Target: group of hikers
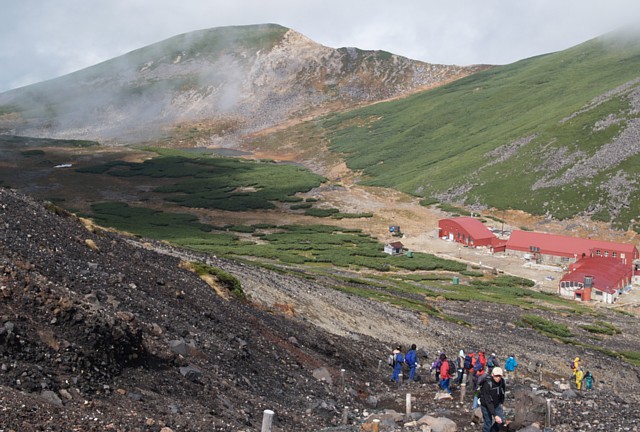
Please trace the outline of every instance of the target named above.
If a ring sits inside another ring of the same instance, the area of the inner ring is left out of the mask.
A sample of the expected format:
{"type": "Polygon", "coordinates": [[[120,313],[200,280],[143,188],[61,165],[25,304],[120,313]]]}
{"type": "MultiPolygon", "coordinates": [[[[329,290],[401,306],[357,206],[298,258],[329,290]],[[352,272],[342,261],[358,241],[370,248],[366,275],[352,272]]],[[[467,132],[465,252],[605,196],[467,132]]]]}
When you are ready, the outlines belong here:
{"type": "MultiPolygon", "coordinates": [[[[502,368],[496,354],[492,353],[487,357],[484,351],[480,350],[466,353],[462,350],[452,359],[447,357],[443,349],[431,364],[429,371],[429,377],[433,371],[441,390],[451,394],[451,384],[463,385],[463,379],[466,386],[471,386],[473,393],[473,409],[480,407],[483,415],[483,432],[499,431],[504,419],[502,405],[504,401],[505,391],[505,382],[503,378],[514,380],[518,363],[514,354],[509,355],[502,368]]],[[[399,384],[403,370],[408,369],[408,378],[410,382],[416,381],[420,378],[416,373],[419,363],[419,356],[426,360],[427,354],[421,351],[420,356],[414,343],[404,355],[401,346],[396,346],[389,358],[389,363],[393,368],[391,380],[399,384]]],[[[576,357],[571,364],[575,385],[578,390],[584,389],[591,390],[593,385],[593,376],[588,370],[585,374],[580,364],[580,358],[576,357]]]]}
{"type": "MultiPolygon", "coordinates": [[[[502,405],[505,397],[505,383],[502,377],[507,375],[514,376],[518,364],[514,355],[510,355],[506,361],[503,371],[494,352],[487,358],[484,351],[466,353],[461,349],[455,359],[449,359],[444,351],[441,351],[432,364],[429,372],[434,371],[436,380],[443,391],[451,394],[451,380],[455,377],[455,384],[461,385],[466,376],[465,385],[472,385],[474,394],[473,409],[480,407],[483,415],[483,432],[498,431],[504,420],[502,405]]],[[[414,343],[404,356],[401,346],[397,346],[388,360],[393,369],[391,380],[398,383],[404,367],[409,369],[409,382],[417,380],[416,371],[418,364],[418,353],[414,343]]]]}
{"type": "Polygon", "coordinates": [[[587,390],[591,390],[593,387],[594,378],[590,371],[586,371],[586,374],[580,364],[580,358],[576,357],[571,363],[571,367],[573,375],[572,376],[575,380],[576,389],[581,390],[583,389],[583,387],[587,390]]]}
{"type": "MultiPolygon", "coordinates": [[[[444,351],[440,351],[428,372],[434,372],[435,379],[443,390],[451,393],[450,387],[454,378],[453,384],[461,385],[465,375],[467,380],[464,384],[472,385],[475,391],[487,375],[491,375],[493,368],[501,366],[495,352],[488,356],[481,350],[465,354],[464,350],[460,350],[457,356],[450,360],[444,351]]],[[[414,343],[404,356],[401,346],[397,346],[390,357],[390,363],[393,367],[391,380],[397,383],[404,368],[408,368],[409,381],[415,381],[419,355],[414,343]]],[[[514,375],[518,364],[514,355],[510,355],[507,359],[504,366],[504,372],[507,376],[514,375]]],[[[423,352],[422,357],[427,356],[423,352]]]]}

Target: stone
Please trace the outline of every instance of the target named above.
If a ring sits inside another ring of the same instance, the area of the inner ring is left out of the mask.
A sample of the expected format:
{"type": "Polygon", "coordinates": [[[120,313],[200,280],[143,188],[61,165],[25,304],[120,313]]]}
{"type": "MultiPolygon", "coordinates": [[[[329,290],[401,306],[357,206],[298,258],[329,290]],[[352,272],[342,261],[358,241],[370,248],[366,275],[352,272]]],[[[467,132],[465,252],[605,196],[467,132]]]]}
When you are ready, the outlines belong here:
{"type": "Polygon", "coordinates": [[[434,417],[430,415],[425,415],[416,422],[421,425],[425,424],[430,427],[433,432],[457,432],[457,424],[453,421],[445,417],[434,417]]]}
{"type": "Polygon", "coordinates": [[[544,424],[547,408],[547,403],[545,398],[536,394],[530,390],[523,387],[514,390],[515,404],[514,402],[515,412],[513,423],[515,427],[522,427],[537,422],[544,424]]]}
{"type": "Polygon", "coordinates": [[[329,384],[332,385],[333,381],[330,373],[326,367],[316,368],[312,373],[314,378],[320,381],[325,381],[329,384]]]}
{"type": "Polygon", "coordinates": [[[43,399],[52,404],[58,406],[63,406],[63,403],[59,396],[54,392],[49,390],[44,390],[40,395],[43,399]]]}

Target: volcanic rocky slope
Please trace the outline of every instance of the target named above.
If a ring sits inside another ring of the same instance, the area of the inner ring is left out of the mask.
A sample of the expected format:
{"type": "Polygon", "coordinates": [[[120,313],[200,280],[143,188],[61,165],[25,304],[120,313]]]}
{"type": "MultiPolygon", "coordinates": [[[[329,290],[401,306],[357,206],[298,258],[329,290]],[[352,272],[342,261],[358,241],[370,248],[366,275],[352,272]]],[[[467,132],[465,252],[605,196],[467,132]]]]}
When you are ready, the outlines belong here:
{"type": "MultiPolygon", "coordinates": [[[[370,412],[384,418],[385,407],[403,412],[405,392],[414,394],[413,412],[451,418],[461,430],[477,430],[470,424],[470,395],[463,405],[453,400],[434,401],[435,388],[425,370],[421,370],[422,382],[391,387],[386,366],[378,367],[392,343],[416,341],[431,356],[437,348],[485,347],[503,355],[511,351],[518,353],[522,380],[509,383],[508,407],[515,408],[514,393],[534,388],[553,403],[554,430],[637,430],[639,377],[637,368],[594,352],[581,351],[512,324],[520,312],[515,306],[443,301],[439,307],[472,323],[471,328],[434,318],[428,321],[407,310],[343,294],[329,288],[329,281],[311,281],[213,257],[200,256],[92,227],[70,214],[7,189],[0,189],[0,421],[4,431],[179,431],[251,431],[259,429],[264,409],[275,410],[274,431],[358,430],[370,412]],[[232,273],[243,283],[247,299],[222,294],[185,268],[185,261],[203,261],[232,273]],[[569,374],[565,361],[579,354],[595,373],[597,391],[577,395],[558,391],[553,381],[569,374]],[[544,365],[540,376],[536,364],[544,365]]],[[[602,339],[603,346],[620,349],[617,345],[637,346],[637,321],[623,314],[615,324],[625,329],[618,339],[602,339]]],[[[422,430],[398,416],[392,421],[387,416],[384,430],[422,430]]],[[[562,317],[549,311],[547,318],[588,322],[589,318],[562,317]]]]}

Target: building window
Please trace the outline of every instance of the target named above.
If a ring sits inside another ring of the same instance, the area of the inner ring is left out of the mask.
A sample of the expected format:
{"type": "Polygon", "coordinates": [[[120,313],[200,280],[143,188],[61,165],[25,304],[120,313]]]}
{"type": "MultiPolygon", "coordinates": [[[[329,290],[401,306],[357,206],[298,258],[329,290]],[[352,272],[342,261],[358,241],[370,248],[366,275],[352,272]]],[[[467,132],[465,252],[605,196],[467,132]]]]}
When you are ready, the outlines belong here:
{"type": "Polygon", "coordinates": [[[561,257],[561,262],[563,263],[567,263],[569,262],[569,258],[567,257],[561,257]]]}
{"type": "Polygon", "coordinates": [[[617,257],[617,252],[613,251],[615,252],[612,252],[612,257],[615,258],[617,257]]]}
{"type": "Polygon", "coordinates": [[[601,291],[596,290],[595,292],[596,296],[602,296],[603,294],[603,292],[601,291]]]}
{"type": "Polygon", "coordinates": [[[609,252],[607,251],[604,252],[604,257],[608,257],[609,256],[609,252]]]}
{"type": "Polygon", "coordinates": [[[601,256],[601,251],[600,250],[596,250],[596,256],[601,256]]]}

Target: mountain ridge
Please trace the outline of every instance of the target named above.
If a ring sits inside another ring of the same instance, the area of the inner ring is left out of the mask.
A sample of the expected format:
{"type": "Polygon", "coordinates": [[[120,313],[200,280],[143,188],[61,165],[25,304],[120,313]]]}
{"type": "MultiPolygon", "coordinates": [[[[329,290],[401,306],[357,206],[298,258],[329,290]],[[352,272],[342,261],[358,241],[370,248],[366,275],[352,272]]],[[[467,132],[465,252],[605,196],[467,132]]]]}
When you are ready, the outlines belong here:
{"type": "Polygon", "coordinates": [[[365,51],[354,48],[332,49],[316,43],[292,29],[273,24],[213,28],[179,35],[63,77],[0,94],[0,106],[4,106],[0,118],[0,129],[6,133],[39,137],[70,138],[127,143],[150,140],[160,135],[171,135],[171,129],[194,122],[209,122],[209,135],[200,144],[230,143],[241,135],[258,131],[294,118],[400,96],[486,68],[482,66],[464,67],[427,64],[381,51],[365,51]]]}

